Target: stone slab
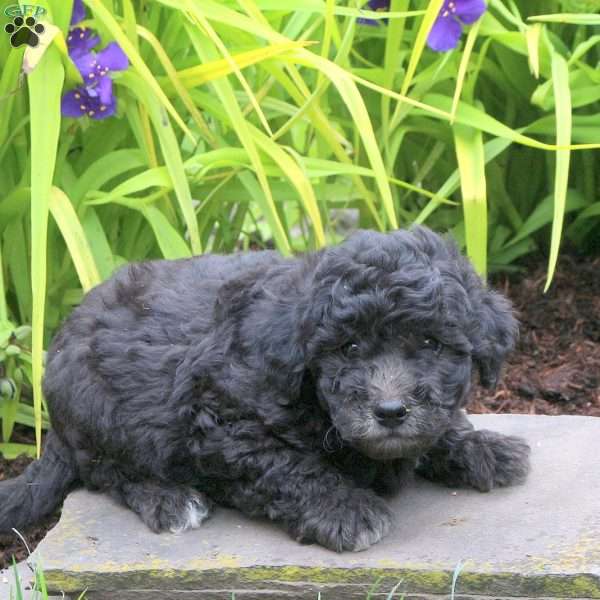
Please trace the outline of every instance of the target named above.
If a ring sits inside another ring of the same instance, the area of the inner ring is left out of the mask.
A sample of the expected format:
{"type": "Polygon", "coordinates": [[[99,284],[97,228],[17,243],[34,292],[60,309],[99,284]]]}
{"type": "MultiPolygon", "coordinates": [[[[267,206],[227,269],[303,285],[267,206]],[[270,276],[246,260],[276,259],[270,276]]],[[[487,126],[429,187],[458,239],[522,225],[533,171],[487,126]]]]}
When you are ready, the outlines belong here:
{"type": "Polygon", "coordinates": [[[230,599],[233,591],[237,600],[304,598],[327,600],[365,598],[373,583],[380,580],[375,597],[385,598],[394,585],[405,598],[449,597],[453,573],[459,562],[464,565],[457,584],[457,598],[600,598],[600,419],[591,417],[557,417],[506,415],[473,416],[475,426],[527,437],[532,447],[532,472],[526,485],[484,493],[468,490],[453,490],[418,479],[391,502],[397,520],[391,535],[365,552],[337,554],[317,546],[295,544],[275,523],[247,519],[238,513],[220,508],[200,529],[179,535],[151,533],[134,514],[102,495],[77,490],[68,497],[59,526],[52,530],[35,553],[40,556],[50,587],[73,594],[88,588],[88,599],[230,599]]]}

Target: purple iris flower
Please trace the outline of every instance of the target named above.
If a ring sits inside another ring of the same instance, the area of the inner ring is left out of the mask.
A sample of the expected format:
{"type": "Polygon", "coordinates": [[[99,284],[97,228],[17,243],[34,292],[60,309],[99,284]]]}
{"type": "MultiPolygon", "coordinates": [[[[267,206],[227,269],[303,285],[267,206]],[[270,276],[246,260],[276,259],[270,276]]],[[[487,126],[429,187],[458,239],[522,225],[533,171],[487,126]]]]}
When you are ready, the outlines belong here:
{"type": "Polygon", "coordinates": [[[100,38],[90,29],[83,27],[73,27],[86,18],[86,11],[82,0],[74,0],[71,21],[72,28],[67,37],[69,55],[78,69],[84,81],[83,85],[66,93],[62,98],[61,109],[63,115],[70,117],[81,117],[86,115],[98,120],[106,118],[114,114],[116,110],[116,100],[113,94],[113,82],[109,75],[110,71],[118,71],[127,69],[129,63],[126,55],[116,42],[109,43],[102,51],[97,53],[92,51],[100,42],[100,38]]]}
{"type": "Polygon", "coordinates": [[[469,25],[480,19],[487,7],[484,0],[445,0],[441,10],[430,32],[427,43],[432,50],[442,52],[450,50],[456,47],[459,41],[462,31],[462,24],[469,25]]]}
{"type": "Polygon", "coordinates": [[[94,119],[99,120],[106,118],[114,114],[116,110],[116,100],[112,92],[113,85],[112,80],[108,77],[103,77],[93,86],[83,86],[67,92],[62,98],[61,109],[63,116],[79,118],[86,115],[94,119]]]}
{"type": "Polygon", "coordinates": [[[93,85],[95,78],[105,77],[111,71],[119,71],[127,69],[129,64],[127,56],[121,48],[116,42],[111,42],[101,51],[97,53],[91,52],[82,55],[74,59],[75,64],[84,79],[85,85],[93,85]]]}
{"type": "MultiPolygon", "coordinates": [[[[445,0],[443,5],[428,37],[427,44],[433,50],[441,52],[451,50],[457,46],[462,32],[462,25],[468,25],[473,23],[481,17],[487,8],[485,0],[445,0]]],[[[382,11],[388,11],[390,6],[390,0],[369,0],[366,6],[371,10],[382,11]]],[[[378,20],[359,18],[357,22],[367,25],[375,26],[379,25],[378,20]]]]}
{"type": "Polygon", "coordinates": [[[72,26],[82,21],[86,18],[86,12],[82,0],[74,0],[71,21],[70,25],[72,26]]]}
{"type": "Polygon", "coordinates": [[[76,57],[72,57],[84,80],[84,85],[65,94],[62,99],[61,109],[64,116],[75,117],[81,117],[86,115],[97,120],[106,118],[114,114],[116,110],[116,100],[113,94],[113,83],[108,74],[112,71],[118,71],[127,69],[129,63],[126,55],[116,42],[112,42],[105,49],[98,53],[90,52],[76,57]]]}
{"type": "Polygon", "coordinates": [[[70,57],[74,60],[88,53],[100,43],[100,39],[92,29],[76,27],[78,28],[72,28],[67,37],[68,50],[70,57]]]}
{"type": "MultiPolygon", "coordinates": [[[[389,11],[390,5],[390,0],[369,0],[366,6],[368,10],[380,12],[385,12],[389,11]]],[[[356,19],[358,24],[373,26],[379,26],[380,24],[379,20],[366,18],[361,18],[356,19]]],[[[387,23],[387,19],[382,20],[387,23]]]]}

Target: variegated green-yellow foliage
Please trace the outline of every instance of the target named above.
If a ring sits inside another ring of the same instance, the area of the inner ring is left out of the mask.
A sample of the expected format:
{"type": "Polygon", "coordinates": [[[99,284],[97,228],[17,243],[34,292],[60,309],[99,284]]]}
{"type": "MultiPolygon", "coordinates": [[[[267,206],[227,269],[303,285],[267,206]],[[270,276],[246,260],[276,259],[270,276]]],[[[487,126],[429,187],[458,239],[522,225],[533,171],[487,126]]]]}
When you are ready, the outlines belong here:
{"type": "Polygon", "coordinates": [[[355,215],[358,226],[386,230],[419,222],[454,233],[480,270],[511,268],[516,259],[543,245],[549,250],[549,282],[564,236],[584,248],[600,233],[599,171],[600,115],[600,17],[596,2],[584,0],[491,0],[484,18],[469,29],[459,49],[438,55],[424,45],[441,0],[392,0],[388,16],[362,10],[363,0],[85,0],[89,17],[85,24],[99,32],[103,45],[114,40],[126,51],[131,68],[113,75],[119,114],[103,121],[60,118],[60,96],[78,84],[78,75],[65,50],[72,3],[62,0],[41,0],[47,21],[62,29],[30,76],[20,74],[24,50],[11,48],[7,36],[0,37],[0,402],[4,438],[0,453],[20,450],[9,439],[15,422],[35,425],[38,433],[48,423],[40,387],[44,349],[59,323],[87,291],[127,261],[160,257],[175,258],[272,244],[283,253],[316,248],[341,239],[340,216],[355,215]],[[381,20],[378,28],[357,23],[359,15],[381,20]],[[32,325],[31,338],[11,336],[23,325],[32,325]]]}

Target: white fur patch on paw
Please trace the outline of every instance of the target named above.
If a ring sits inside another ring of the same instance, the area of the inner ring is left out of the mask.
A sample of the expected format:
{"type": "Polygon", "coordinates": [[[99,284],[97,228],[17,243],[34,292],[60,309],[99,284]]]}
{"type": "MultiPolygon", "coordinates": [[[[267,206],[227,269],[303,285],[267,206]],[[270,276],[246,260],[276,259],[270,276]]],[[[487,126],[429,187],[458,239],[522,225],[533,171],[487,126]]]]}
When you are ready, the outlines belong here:
{"type": "Polygon", "coordinates": [[[201,524],[209,516],[209,509],[203,501],[201,497],[195,496],[188,501],[181,521],[177,526],[172,526],[170,529],[171,533],[175,534],[179,534],[189,529],[197,529],[201,524]]]}

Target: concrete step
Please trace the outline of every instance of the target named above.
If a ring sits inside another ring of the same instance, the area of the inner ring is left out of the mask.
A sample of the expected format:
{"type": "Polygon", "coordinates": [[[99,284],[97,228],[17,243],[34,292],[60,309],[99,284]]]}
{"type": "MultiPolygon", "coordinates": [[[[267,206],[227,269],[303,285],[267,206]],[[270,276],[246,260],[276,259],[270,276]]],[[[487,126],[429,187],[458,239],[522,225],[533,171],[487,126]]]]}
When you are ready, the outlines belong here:
{"type": "Polygon", "coordinates": [[[86,588],[89,600],[111,599],[178,600],[230,600],[234,591],[236,600],[316,599],[320,591],[322,600],[364,600],[376,580],[380,584],[372,598],[384,598],[398,583],[396,598],[449,597],[454,569],[462,562],[463,568],[457,583],[457,598],[600,598],[600,419],[591,417],[555,417],[504,415],[473,416],[477,428],[486,428],[527,437],[532,447],[532,472],[526,485],[484,493],[449,489],[419,479],[391,502],[397,525],[388,537],[365,552],[337,554],[313,545],[305,546],[293,542],[276,524],[248,519],[238,513],[220,508],[200,529],[177,536],[151,533],[134,514],[104,496],[79,490],[68,497],[61,520],[34,553],[41,558],[50,587],[75,595],[86,588]]]}

